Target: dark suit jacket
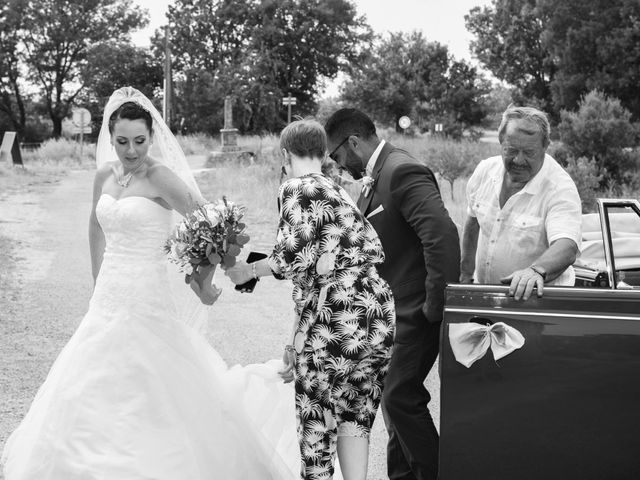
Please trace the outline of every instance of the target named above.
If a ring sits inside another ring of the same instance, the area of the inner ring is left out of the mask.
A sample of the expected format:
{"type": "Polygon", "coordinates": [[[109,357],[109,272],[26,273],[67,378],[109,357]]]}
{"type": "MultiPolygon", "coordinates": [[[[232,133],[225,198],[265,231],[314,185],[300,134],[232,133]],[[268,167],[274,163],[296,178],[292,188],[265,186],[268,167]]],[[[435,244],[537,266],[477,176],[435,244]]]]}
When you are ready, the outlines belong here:
{"type": "MultiPolygon", "coordinates": [[[[380,274],[391,286],[396,302],[396,309],[400,314],[404,302],[413,302],[429,323],[442,321],[444,301],[444,290],[447,283],[457,282],[459,278],[460,252],[458,231],[444,206],[436,179],[432,171],[405,151],[385,143],[371,175],[375,180],[373,190],[366,198],[361,195],[358,205],[377,232],[384,248],[385,262],[379,268],[380,274]],[[383,211],[372,215],[382,205],[383,211]]],[[[398,333],[402,332],[404,319],[398,314],[398,333]]],[[[411,321],[415,322],[416,314],[410,314],[411,321]]]]}

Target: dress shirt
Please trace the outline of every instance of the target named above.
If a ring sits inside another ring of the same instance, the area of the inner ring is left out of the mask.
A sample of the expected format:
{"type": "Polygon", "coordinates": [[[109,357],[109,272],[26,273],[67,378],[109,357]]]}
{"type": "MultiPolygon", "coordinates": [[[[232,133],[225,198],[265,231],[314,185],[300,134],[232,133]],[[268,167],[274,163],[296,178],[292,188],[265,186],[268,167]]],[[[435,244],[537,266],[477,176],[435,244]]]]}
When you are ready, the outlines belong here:
{"type": "Polygon", "coordinates": [[[369,159],[365,169],[365,176],[372,176],[373,171],[378,158],[381,151],[385,143],[385,140],[381,140],[379,144],[369,159]]]}
{"type": "MultiPolygon", "coordinates": [[[[546,251],[551,243],[561,238],[573,239],[579,249],[581,240],[581,202],[574,182],[564,169],[549,155],[545,155],[542,168],[521,190],[510,197],[501,209],[498,202],[505,172],[502,156],[492,157],[481,162],[467,183],[467,196],[468,214],[477,218],[480,227],[475,268],[475,278],[478,283],[489,284],[500,284],[500,279],[529,266],[546,251]]],[[[571,266],[548,285],[572,285],[576,282],[574,272],[571,266]]]]}

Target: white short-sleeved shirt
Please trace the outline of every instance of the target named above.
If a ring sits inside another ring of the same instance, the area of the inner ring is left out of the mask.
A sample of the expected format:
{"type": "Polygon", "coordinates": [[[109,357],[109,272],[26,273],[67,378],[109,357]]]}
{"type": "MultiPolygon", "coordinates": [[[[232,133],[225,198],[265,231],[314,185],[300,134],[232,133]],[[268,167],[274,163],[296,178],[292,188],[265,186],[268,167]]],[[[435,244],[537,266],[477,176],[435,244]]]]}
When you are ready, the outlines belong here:
{"type": "MultiPolygon", "coordinates": [[[[480,228],[476,258],[475,278],[478,283],[499,284],[501,279],[520,269],[528,267],[557,239],[566,238],[573,240],[579,248],[581,240],[581,201],[575,184],[566,171],[550,155],[546,155],[542,168],[521,190],[508,199],[501,210],[499,203],[499,197],[505,172],[502,156],[492,157],[480,162],[467,184],[467,214],[477,218],[480,228]]],[[[575,279],[574,268],[570,267],[548,285],[574,285],[575,279]]]]}

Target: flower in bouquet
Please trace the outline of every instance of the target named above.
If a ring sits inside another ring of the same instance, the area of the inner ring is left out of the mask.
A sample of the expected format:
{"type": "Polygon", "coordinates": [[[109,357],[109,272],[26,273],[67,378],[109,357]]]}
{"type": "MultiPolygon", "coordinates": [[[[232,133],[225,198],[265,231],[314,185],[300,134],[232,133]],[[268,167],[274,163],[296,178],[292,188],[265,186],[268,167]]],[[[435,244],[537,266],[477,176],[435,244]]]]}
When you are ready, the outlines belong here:
{"type": "Polygon", "coordinates": [[[249,236],[245,232],[246,225],[241,221],[246,209],[224,198],[222,200],[198,206],[191,212],[178,224],[166,242],[165,249],[170,262],[177,264],[180,270],[186,274],[185,282],[190,282],[192,274],[201,266],[215,266],[219,264],[224,268],[235,266],[236,258],[242,248],[249,240],[249,236]]]}

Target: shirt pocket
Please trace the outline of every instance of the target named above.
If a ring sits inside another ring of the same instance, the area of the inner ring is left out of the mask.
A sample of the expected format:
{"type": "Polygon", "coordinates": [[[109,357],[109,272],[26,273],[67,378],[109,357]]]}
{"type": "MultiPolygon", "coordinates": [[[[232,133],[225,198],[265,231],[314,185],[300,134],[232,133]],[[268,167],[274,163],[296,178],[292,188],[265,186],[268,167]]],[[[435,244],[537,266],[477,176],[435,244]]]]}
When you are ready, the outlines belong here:
{"type": "Polygon", "coordinates": [[[543,223],[542,217],[526,214],[520,214],[514,216],[512,222],[512,227],[518,230],[527,231],[540,231],[543,223]]]}

